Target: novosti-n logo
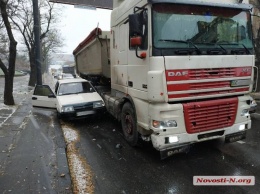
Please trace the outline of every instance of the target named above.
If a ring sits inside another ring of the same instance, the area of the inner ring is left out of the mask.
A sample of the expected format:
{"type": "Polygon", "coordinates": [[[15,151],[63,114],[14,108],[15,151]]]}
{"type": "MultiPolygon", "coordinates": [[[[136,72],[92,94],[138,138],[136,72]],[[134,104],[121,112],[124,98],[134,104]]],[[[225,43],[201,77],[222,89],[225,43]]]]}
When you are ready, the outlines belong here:
{"type": "Polygon", "coordinates": [[[193,179],[193,185],[198,186],[251,186],[255,185],[255,177],[253,176],[194,176],[193,179]]]}

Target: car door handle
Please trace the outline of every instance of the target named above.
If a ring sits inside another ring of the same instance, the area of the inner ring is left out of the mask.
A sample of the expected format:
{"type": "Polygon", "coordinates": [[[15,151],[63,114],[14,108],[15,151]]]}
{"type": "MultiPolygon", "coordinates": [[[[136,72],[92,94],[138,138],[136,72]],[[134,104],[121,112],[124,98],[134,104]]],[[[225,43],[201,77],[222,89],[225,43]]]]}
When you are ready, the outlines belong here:
{"type": "Polygon", "coordinates": [[[32,100],[37,100],[37,97],[32,97],[32,100]]]}

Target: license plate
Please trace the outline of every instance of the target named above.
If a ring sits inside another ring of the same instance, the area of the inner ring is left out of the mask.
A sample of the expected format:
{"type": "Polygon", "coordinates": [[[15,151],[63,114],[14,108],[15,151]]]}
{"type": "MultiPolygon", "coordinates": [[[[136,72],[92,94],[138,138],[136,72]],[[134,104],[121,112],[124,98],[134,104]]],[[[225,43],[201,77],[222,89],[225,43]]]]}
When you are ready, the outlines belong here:
{"type": "Polygon", "coordinates": [[[76,114],[77,116],[81,116],[93,114],[96,112],[94,111],[84,111],[80,112],[77,112],[76,114]]]}

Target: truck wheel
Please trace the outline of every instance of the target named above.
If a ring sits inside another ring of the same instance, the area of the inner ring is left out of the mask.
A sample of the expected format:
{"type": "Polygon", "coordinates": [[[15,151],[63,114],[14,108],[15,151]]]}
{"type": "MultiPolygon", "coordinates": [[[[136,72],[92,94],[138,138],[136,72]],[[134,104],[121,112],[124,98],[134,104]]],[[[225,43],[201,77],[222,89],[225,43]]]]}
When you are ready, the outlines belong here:
{"type": "Polygon", "coordinates": [[[123,107],[121,115],[121,121],[123,133],[124,137],[131,146],[137,146],[138,144],[139,135],[137,129],[137,125],[135,116],[133,108],[131,104],[127,102],[127,103],[124,104],[123,107]]]}

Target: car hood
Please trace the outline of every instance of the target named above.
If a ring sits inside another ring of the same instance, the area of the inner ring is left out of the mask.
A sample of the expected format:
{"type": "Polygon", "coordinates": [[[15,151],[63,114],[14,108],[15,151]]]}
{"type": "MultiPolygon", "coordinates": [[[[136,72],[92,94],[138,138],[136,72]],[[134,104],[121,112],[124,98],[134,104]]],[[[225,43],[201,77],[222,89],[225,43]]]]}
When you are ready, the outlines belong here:
{"type": "Polygon", "coordinates": [[[92,92],[94,93],[85,93],[73,94],[69,95],[57,96],[57,99],[59,103],[61,106],[68,105],[78,104],[91,102],[96,101],[98,101],[103,100],[97,92],[92,92]]]}

